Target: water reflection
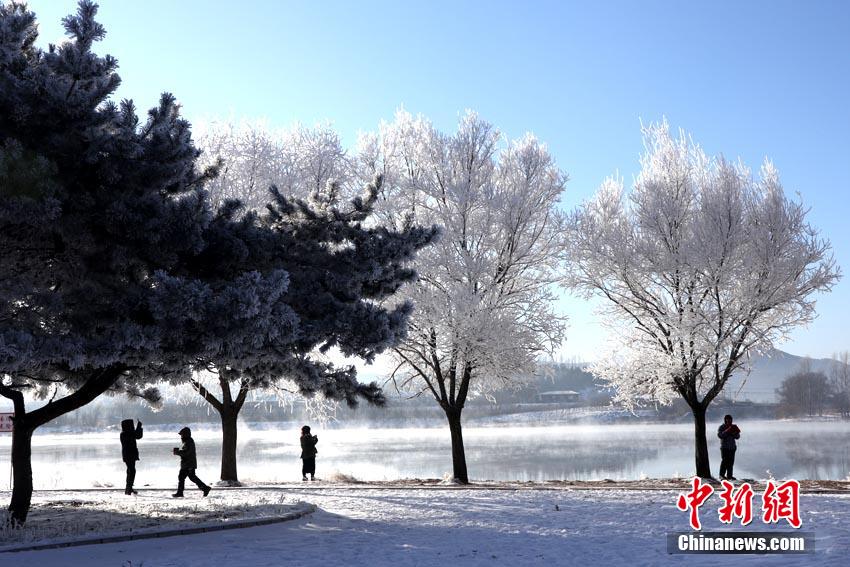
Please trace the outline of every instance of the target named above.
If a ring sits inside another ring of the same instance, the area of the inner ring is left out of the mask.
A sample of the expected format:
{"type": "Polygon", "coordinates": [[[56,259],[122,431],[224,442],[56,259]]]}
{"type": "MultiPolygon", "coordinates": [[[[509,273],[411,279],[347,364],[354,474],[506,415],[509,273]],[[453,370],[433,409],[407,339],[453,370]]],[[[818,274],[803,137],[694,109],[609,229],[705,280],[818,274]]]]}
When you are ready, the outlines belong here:
{"type": "MultiPolygon", "coordinates": [[[[657,424],[530,427],[526,426],[467,428],[464,432],[471,479],[532,481],[687,476],[693,472],[693,432],[691,424],[657,424]]],[[[445,428],[423,429],[372,428],[324,430],[319,426],[318,476],[325,479],[337,473],[363,480],[393,480],[403,478],[442,478],[451,472],[449,433],[445,428]]],[[[738,478],[767,478],[768,472],[778,478],[846,479],[850,470],[850,423],[807,423],[776,421],[744,423],[735,468],[738,478]]],[[[124,470],[120,457],[118,431],[106,434],[36,434],[33,449],[34,481],[36,488],[122,486],[124,470]]],[[[298,432],[300,424],[279,424],[260,430],[241,424],[238,460],[240,479],[252,482],[291,482],[300,479],[298,432]]],[[[175,485],[179,461],[170,452],[180,439],[173,431],[157,431],[151,426],[139,444],[141,459],[138,465],[137,485],[163,487],[175,485]]],[[[217,478],[220,464],[220,432],[195,426],[192,431],[198,448],[199,474],[202,478],[217,478]]],[[[9,464],[10,436],[0,437],[0,463],[9,464]]],[[[719,464],[718,440],[709,438],[713,471],[719,464]]]]}
{"type": "Polygon", "coordinates": [[[850,449],[845,440],[839,437],[828,439],[815,443],[808,437],[799,436],[787,439],[787,454],[790,461],[792,470],[805,470],[805,478],[821,479],[832,478],[832,471],[841,471],[850,472],[850,449]]]}

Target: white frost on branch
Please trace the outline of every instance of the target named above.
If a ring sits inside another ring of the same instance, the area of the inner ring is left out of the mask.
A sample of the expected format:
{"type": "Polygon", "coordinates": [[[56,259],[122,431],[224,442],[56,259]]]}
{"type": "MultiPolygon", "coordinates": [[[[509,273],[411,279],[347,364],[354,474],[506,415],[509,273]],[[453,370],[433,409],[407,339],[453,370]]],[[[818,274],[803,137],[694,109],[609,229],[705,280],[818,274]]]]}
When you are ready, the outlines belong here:
{"type": "Polygon", "coordinates": [[[419,282],[405,287],[405,294],[415,305],[406,340],[395,349],[400,375],[430,391],[438,401],[462,408],[467,395],[483,394],[515,383],[534,372],[538,356],[553,349],[561,340],[565,320],[553,311],[553,285],[556,281],[562,217],[556,206],[567,179],[543,145],[530,135],[507,144],[495,128],[471,112],[462,117],[456,133],[449,135],[437,131],[427,120],[399,111],[394,122],[382,125],[378,133],[361,137],[359,157],[363,179],[380,173],[385,180],[380,209],[385,223],[400,225],[412,218],[420,224],[439,224],[444,231],[438,243],[421,252],[415,264],[419,282]]]}
{"type": "MultiPolygon", "coordinates": [[[[321,123],[311,128],[298,124],[289,129],[273,130],[262,122],[243,121],[239,123],[214,121],[195,127],[198,144],[203,150],[200,163],[210,166],[222,157],[223,163],[218,176],[207,184],[213,203],[218,204],[227,199],[240,199],[249,209],[262,210],[269,201],[269,189],[273,184],[284,194],[305,198],[317,191],[324,191],[331,181],[347,189],[354,179],[354,171],[337,132],[328,123],[321,123]]],[[[361,189],[359,184],[354,190],[361,189]]]]}
{"type": "Polygon", "coordinates": [[[630,403],[641,400],[670,401],[679,395],[691,405],[706,406],[721,390],[732,373],[743,368],[750,354],[764,351],[786,338],[790,330],[815,319],[815,293],[829,291],[841,275],[831,255],[830,245],[806,220],[808,208],[787,198],[774,165],[767,160],[756,179],[743,164],[709,157],[685,135],[671,136],[667,122],[644,127],[646,149],[633,190],[627,193],[621,180],[608,179],[594,196],[570,216],[564,238],[568,251],[567,285],[583,293],[607,298],[604,311],[608,323],[619,329],[617,346],[592,367],[594,374],[618,388],[618,400],[630,403]]]}

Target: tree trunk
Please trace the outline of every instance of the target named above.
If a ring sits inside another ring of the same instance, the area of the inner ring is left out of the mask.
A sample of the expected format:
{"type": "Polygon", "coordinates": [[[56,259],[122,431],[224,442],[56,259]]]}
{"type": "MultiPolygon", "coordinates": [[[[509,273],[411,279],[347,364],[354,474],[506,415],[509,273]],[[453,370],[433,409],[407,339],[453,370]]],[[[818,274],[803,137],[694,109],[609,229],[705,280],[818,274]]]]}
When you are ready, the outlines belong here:
{"type": "Polygon", "coordinates": [[[33,483],[31,459],[31,445],[33,430],[24,424],[15,423],[12,438],[11,459],[13,467],[13,485],[11,499],[9,507],[10,520],[13,525],[18,526],[23,525],[27,518],[30,507],[33,488],[33,483]]]}
{"type": "Polygon", "coordinates": [[[59,417],[88,404],[111,387],[126,369],[121,364],[110,367],[92,370],[85,382],[75,391],[68,395],[30,412],[26,411],[23,395],[19,390],[0,383],[0,395],[13,401],[15,410],[11,457],[13,472],[13,487],[9,510],[9,519],[11,523],[20,525],[25,522],[29,511],[33,489],[31,454],[31,441],[34,431],[39,427],[59,417]]]}
{"type": "Polygon", "coordinates": [[[695,454],[696,476],[703,478],[711,478],[710,464],[706,434],[706,408],[700,404],[694,404],[691,408],[693,413],[695,429],[695,454]]]}
{"type": "Polygon", "coordinates": [[[220,479],[226,483],[238,485],[237,464],[236,452],[237,446],[237,421],[238,413],[231,411],[222,411],[220,414],[222,426],[222,445],[221,468],[220,479]]]}
{"type": "Polygon", "coordinates": [[[465,484],[469,484],[462,432],[461,415],[462,408],[450,407],[445,410],[451,433],[452,451],[453,471],[454,479],[461,483],[465,484]]]}
{"type": "Polygon", "coordinates": [[[224,483],[231,486],[242,486],[238,480],[236,451],[237,447],[237,418],[250,388],[246,382],[242,382],[236,398],[232,398],[229,379],[232,375],[228,369],[222,368],[219,372],[219,382],[222,392],[222,399],[218,400],[205,386],[196,380],[189,380],[198,393],[219,413],[222,425],[222,446],[220,479],[224,483]]]}

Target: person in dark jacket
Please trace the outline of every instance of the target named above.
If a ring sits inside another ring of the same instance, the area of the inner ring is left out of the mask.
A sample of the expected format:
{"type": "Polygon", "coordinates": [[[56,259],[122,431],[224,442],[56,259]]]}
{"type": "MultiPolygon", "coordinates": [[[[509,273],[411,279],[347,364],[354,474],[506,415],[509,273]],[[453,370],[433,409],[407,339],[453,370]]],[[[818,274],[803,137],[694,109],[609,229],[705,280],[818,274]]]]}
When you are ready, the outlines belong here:
{"type": "Polygon", "coordinates": [[[136,463],[139,459],[139,454],[136,441],[143,437],[143,432],[142,423],[139,421],[135,427],[133,419],[126,419],[121,421],[121,430],[120,439],[122,450],[122,459],[126,465],[125,495],[134,495],[138,493],[133,488],[136,472],[136,463]]]}
{"type": "Polygon", "coordinates": [[[733,422],[733,417],[727,414],[724,418],[724,423],[718,427],[718,436],[721,440],[721,462],[719,475],[721,480],[737,480],[733,475],[733,469],[737,445],[736,440],[740,438],[740,429],[733,422]]]}
{"type": "Polygon", "coordinates": [[[318,437],[311,434],[309,425],[302,426],[300,440],[302,452],[301,451],[302,467],[302,481],[308,481],[307,475],[309,472],[311,481],[315,480],[315,459],[317,452],[316,445],[318,441],[318,437]]]}
{"type": "Polygon", "coordinates": [[[209,493],[211,488],[200,480],[195,473],[197,466],[196,450],[194,441],[191,436],[191,430],[187,427],[183,427],[179,432],[182,442],[181,448],[173,448],[173,454],[180,456],[180,470],[178,476],[178,485],[177,492],[171,495],[176,498],[183,498],[185,480],[187,477],[196,484],[199,489],[203,491],[203,496],[206,497],[209,493]]]}

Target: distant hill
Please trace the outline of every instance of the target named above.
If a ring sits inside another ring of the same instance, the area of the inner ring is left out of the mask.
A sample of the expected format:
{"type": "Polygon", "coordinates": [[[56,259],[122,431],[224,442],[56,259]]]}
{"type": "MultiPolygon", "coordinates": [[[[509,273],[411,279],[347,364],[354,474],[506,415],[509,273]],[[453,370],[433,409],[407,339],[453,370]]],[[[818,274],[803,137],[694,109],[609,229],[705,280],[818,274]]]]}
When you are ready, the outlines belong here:
{"type": "MultiPolygon", "coordinates": [[[[740,373],[732,377],[724,389],[723,395],[734,401],[748,400],[763,403],[773,403],[778,401],[776,390],[785,378],[798,370],[806,357],[794,355],[778,349],[774,349],[768,354],[754,357],[750,374],[740,373]]],[[[535,386],[538,391],[565,389],[576,390],[584,393],[602,389],[599,383],[594,383],[590,374],[581,370],[586,364],[574,363],[572,364],[556,364],[550,376],[539,380],[535,386]]],[[[823,372],[828,376],[835,361],[829,358],[821,359],[809,358],[811,369],[816,372],[823,372]]]]}
{"type": "MultiPolygon", "coordinates": [[[[732,377],[723,390],[726,396],[737,401],[744,400],[769,403],[777,401],[776,390],[787,376],[798,370],[805,357],[794,355],[774,348],[768,355],[758,356],[753,358],[751,371],[748,375],[743,373],[732,377]]],[[[831,366],[835,363],[832,359],[816,359],[809,359],[812,371],[820,371],[829,376],[831,366]]]]}

